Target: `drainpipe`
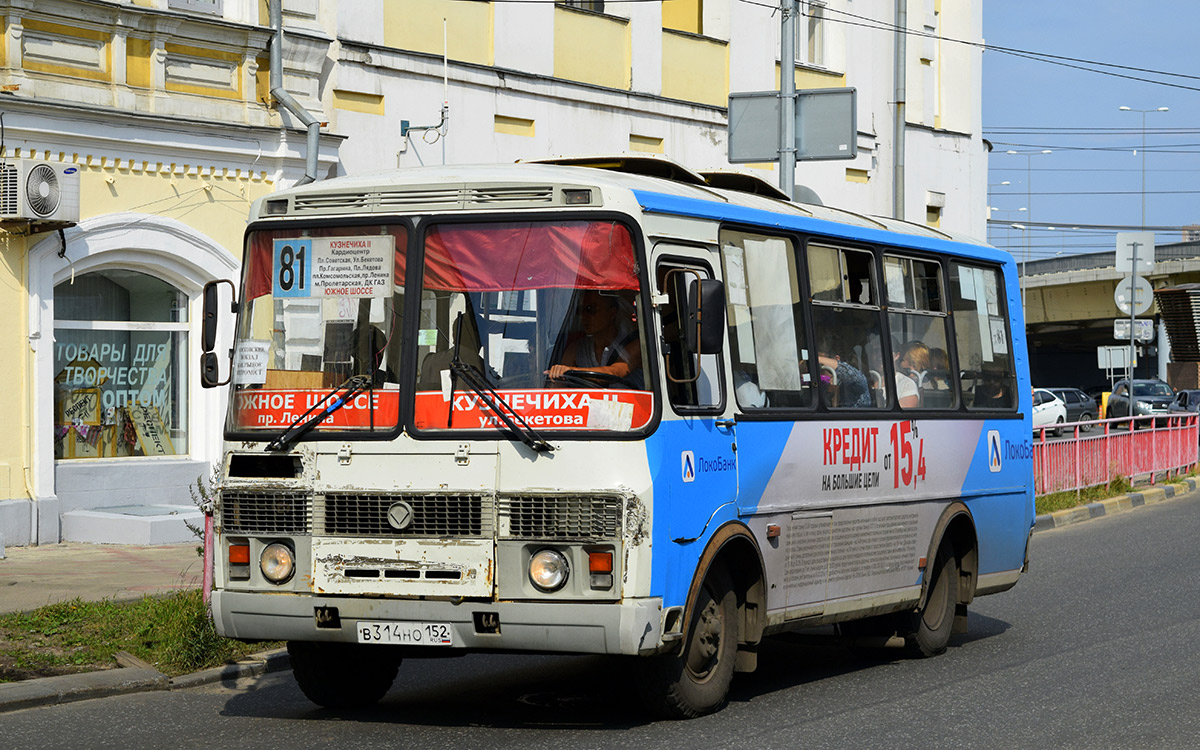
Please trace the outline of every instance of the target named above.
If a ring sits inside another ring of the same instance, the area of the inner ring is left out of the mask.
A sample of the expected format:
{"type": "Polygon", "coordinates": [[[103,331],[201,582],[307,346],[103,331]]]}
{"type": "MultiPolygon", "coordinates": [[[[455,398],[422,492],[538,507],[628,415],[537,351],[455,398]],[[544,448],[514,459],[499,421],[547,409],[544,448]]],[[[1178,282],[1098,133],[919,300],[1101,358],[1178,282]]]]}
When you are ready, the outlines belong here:
{"type": "Polygon", "coordinates": [[[895,111],[893,145],[893,218],[903,220],[905,215],[905,175],[906,97],[906,62],[907,0],[896,0],[895,13],[895,58],[894,63],[895,111]]]}
{"type": "Polygon", "coordinates": [[[795,125],[796,98],[795,77],[795,25],[798,8],[795,0],[782,0],[780,6],[782,23],[781,28],[780,90],[781,138],[779,149],[780,177],[780,189],[787,194],[789,200],[795,200],[796,142],[795,125]]]}
{"type": "Polygon", "coordinates": [[[296,184],[301,185],[316,181],[319,150],[320,123],[284,88],[282,80],[282,45],[283,41],[282,0],[269,0],[270,24],[274,31],[270,52],[270,92],[276,101],[302,122],[307,128],[307,148],[305,174],[296,184]]]}

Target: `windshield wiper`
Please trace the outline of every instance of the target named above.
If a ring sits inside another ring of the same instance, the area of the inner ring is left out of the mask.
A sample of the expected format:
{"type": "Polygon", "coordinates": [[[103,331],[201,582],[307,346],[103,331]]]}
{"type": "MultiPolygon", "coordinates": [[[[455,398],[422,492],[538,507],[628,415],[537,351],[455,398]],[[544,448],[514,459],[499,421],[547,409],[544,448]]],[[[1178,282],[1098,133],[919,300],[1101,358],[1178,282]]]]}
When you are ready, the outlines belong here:
{"type": "Polygon", "coordinates": [[[536,452],[553,452],[553,447],[539,435],[527,422],[493,387],[484,373],[456,358],[449,364],[452,375],[462,379],[472,391],[476,393],[520,440],[536,452]]]}
{"type": "Polygon", "coordinates": [[[305,434],[351,399],[371,386],[370,375],[355,375],[329,391],[306,411],[294,419],[290,425],[277,437],[266,446],[265,450],[270,451],[282,450],[300,437],[305,434]],[[325,402],[330,402],[321,411],[314,413],[325,402]]]}

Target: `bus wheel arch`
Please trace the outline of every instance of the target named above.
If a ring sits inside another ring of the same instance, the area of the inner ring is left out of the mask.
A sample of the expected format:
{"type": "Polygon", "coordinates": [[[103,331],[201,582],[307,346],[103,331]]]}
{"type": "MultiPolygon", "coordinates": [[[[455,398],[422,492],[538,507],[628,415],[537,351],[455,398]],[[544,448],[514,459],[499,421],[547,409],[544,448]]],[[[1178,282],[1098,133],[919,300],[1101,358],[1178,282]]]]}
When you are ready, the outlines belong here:
{"type": "Polygon", "coordinates": [[[738,621],[738,651],[736,672],[753,672],[757,662],[757,648],[762,638],[766,623],[766,584],[761,552],[750,530],[740,522],[730,522],[718,529],[710,539],[698,562],[689,590],[685,618],[690,617],[691,608],[705,578],[711,570],[722,568],[729,574],[737,599],[738,621]]]}
{"type": "Polygon", "coordinates": [[[911,653],[923,656],[934,655],[944,650],[950,635],[967,633],[967,606],[972,601],[978,576],[978,547],[975,525],[969,510],[961,502],[953,502],[945,509],[934,528],[928,551],[920,601],[913,615],[905,636],[911,653]],[[946,585],[945,576],[952,577],[952,586],[946,585]]]}
{"type": "Polygon", "coordinates": [[[724,705],[734,671],[752,671],[756,665],[757,649],[765,624],[765,583],[759,551],[747,527],[735,522],[726,525],[714,533],[699,560],[689,590],[683,617],[683,629],[680,646],[667,654],[642,659],[643,677],[638,684],[647,703],[667,718],[692,718],[718,710],[724,705]]]}

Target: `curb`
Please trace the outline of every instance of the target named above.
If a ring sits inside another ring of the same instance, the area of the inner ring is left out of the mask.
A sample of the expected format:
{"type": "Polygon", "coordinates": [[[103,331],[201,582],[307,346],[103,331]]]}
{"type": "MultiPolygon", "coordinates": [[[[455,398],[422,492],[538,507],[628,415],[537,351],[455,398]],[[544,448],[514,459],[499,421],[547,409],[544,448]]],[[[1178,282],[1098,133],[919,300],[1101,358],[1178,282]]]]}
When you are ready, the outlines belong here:
{"type": "Polygon", "coordinates": [[[187,689],[217,682],[232,681],[241,678],[261,675],[276,672],[290,670],[290,661],[286,648],[281,648],[257,654],[253,658],[173,678],[169,682],[169,689],[187,689]]]}
{"type": "Polygon", "coordinates": [[[27,680],[0,684],[0,713],[44,706],[139,692],[184,689],[290,669],[290,662],[285,647],[258,654],[249,659],[173,678],[169,678],[160,672],[133,657],[119,658],[119,664],[136,664],[115,669],[27,680]]]}
{"type": "Polygon", "coordinates": [[[1154,504],[1195,491],[1200,485],[1200,479],[1188,477],[1172,484],[1157,486],[1069,509],[1036,516],[1033,531],[1040,532],[1084,522],[1099,517],[1127,512],[1144,505],[1154,504]]]}

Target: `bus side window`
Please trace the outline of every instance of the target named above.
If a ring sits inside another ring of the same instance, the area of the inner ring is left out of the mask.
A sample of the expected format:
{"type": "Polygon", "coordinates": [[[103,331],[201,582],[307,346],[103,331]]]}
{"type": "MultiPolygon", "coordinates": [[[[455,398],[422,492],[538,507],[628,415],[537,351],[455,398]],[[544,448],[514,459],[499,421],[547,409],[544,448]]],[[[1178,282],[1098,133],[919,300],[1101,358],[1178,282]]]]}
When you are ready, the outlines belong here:
{"type": "Polygon", "coordinates": [[[809,407],[813,400],[811,375],[809,371],[802,301],[794,247],[790,240],[724,228],[720,236],[725,277],[730,356],[733,369],[734,394],[740,409],[747,410],[774,407],[809,407]]]}
{"type": "Polygon", "coordinates": [[[882,327],[874,269],[874,255],[868,251],[845,249],[810,242],[807,248],[810,287],[812,291],[812,317],[817,338],[815,344],[821,400],[827,408],[887,408],[889,399],[881,346],[882,327]]]}
{"type": "Polygon", "coordinates": [[[948,316],[943,305],[941,266],[937,261],[884,255],[884,284],[889,312],[887,318],[893,357],[894,379],[900,408],[951,409],[957,406],[955,387],[957,379],[951,375],[948,347],[948,316]]]}
{"type": "Polygon", "coordinates": [[[656,287],[668,296],[668,304],[660,308],[662,350],[664,361],[664,378],[668,397],[674,407],[682,411],[704,410],[709,411],[721,408],[724,402],[719,355],[701,352],[699,356],[689,347],[681,322],[686,319],[688,291],[691,284],[701,278],[711,278],[705,269],[661,262],[656,271],[656,287]]]}
{"type": "Polygon", "coordinates": [[[968,409],[1016,409],[1017,403],[1014,365],[1005,305],[1005,289],[998,269],[951,262],[949,301],[954,314],[957,351],[962,380],[963,400],[968,409]]]}

